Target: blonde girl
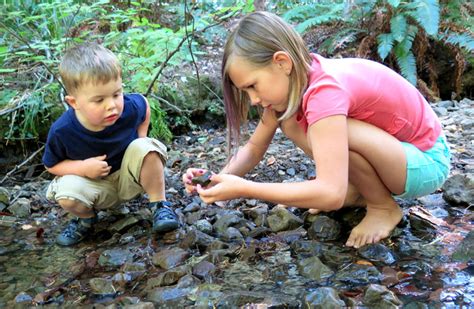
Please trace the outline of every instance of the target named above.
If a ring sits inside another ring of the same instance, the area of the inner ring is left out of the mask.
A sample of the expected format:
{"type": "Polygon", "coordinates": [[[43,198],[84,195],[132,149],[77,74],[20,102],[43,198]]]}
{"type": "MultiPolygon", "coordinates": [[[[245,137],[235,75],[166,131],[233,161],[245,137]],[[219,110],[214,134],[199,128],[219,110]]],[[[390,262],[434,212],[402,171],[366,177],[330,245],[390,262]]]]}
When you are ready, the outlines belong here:
{"type": "Polygon", "coordinates": [[[223,56],[222,71],[223,86],[230,147],[238,147],[240,126],[246,119],[249,104],[263,108],[261,119],[248,142],[235,153],[220,173],[212,176],[212,183],[205,188],[191,183],[192,178],[206,171],[191,167],[182,177],[188,192],[197,192],[203,201],[210,203],[238,198],[251,198],[308,209],[312,212],[337,210],[345,206],[365,206],[367,210],[365,217],[351,232],[346,244],[355,248],[385,239],[400,221],[403,213],[393,197],[412,198],[431,193],[442,185],[449,172],[449,150],[438,119],[429,105],[416,88],[398,74],[381,64],[363,59],[328,59],[309,52],[300,36],[282,18],[267,12],[255,12],[243,18],[227,40],[223,56]],[[260,183],[241,178],[261,161],[278,128],[313,160],[317,168],[317,179],[291,183],[260,183]]]}

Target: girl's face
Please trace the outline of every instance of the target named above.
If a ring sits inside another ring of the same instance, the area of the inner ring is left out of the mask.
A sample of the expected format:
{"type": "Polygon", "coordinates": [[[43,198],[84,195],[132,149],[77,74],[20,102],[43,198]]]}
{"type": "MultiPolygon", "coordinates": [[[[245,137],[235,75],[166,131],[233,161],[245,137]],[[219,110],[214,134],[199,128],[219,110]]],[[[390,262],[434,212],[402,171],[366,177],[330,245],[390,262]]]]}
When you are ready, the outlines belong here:
{"type": "Polygon", "coordinates": [[[265,67],[257,67],[247,61],[243,58],[235,55],[230,61],[228,72],[230,78],[235,86],[240,90],[245,92],[249,97],[251,105],[259,105],[265,108],[273,109],[278,112],[284,112],[288,105],[289,88],[290,82],[289,74],[292,69],[288,70],[284,63],[275,60],[265,67]]]}

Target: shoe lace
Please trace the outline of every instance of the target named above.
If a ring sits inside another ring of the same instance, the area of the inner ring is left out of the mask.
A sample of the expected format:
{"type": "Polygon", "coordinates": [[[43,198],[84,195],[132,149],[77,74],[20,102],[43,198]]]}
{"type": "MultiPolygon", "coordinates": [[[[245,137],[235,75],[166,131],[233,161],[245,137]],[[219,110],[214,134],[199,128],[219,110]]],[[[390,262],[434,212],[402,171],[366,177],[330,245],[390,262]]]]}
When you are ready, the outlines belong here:
{"type": "Polygon", "coordinates": [[[66,227],[63,231],[62,235],[69,237],[75,234],[79,227],[79,222],[75,221],[71,221],[66,227]]]}
{"type": "Polygon", "coordinates": [[[176,218],[176,216],[171,209],[168,208],[163,206],[164,207],[158,208],[154,215],[154,218],[160,220],[175,220],[176,218]]]}
{"type": "Polygon", "coordinates": [[[79,221],[75,220],[72,220],[64,230],[62,233],[64,236],[69,237],[73,236],[75,235],[77,231],[82,232],[82,230],[86,230],[87,229],[86,227],[81,225],[79,221]]]}

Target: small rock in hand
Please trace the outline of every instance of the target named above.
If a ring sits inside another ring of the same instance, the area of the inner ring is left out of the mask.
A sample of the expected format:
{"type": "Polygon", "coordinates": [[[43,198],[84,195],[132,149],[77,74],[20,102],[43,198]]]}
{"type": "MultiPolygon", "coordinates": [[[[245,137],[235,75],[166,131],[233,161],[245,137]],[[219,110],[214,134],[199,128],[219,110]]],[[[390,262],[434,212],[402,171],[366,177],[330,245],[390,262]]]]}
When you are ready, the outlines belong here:
{"type": "Polygon", "coordinates": [[[190,181],[195,185],[199,184],[203,187],[206,187],[211,181],[212,172],[208,171],[207,172],[200,176],[195,177],[190,181]]]}

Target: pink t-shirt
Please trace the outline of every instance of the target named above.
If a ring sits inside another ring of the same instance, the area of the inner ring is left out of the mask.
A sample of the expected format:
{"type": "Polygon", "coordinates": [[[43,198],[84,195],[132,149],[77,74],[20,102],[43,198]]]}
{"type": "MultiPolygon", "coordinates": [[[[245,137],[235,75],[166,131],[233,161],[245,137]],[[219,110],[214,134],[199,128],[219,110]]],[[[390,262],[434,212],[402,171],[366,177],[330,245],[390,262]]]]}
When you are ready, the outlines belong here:
{"type": "Polygon", "coordinates": [[[435,143],[441,132],[441,125],[436,115],[427,102],[415,87],[397,73],[381,64],[370,60],[353,58],[339,59],[327,59],[319,55],[312,54],[313,60],[309,77],[309,85],[303,96],[301,109],[297,116],[298,123],[307,131],[308,126],[321,119],[333,115],[342,115],[367,122],[381,128],[401,141],[408,142],[423,151],[430,149],[435,143]]]}

